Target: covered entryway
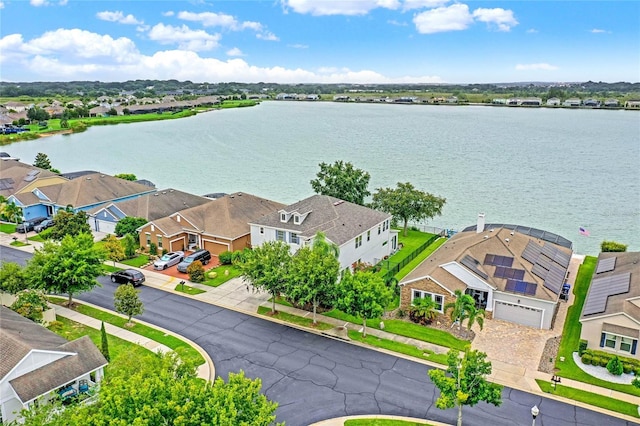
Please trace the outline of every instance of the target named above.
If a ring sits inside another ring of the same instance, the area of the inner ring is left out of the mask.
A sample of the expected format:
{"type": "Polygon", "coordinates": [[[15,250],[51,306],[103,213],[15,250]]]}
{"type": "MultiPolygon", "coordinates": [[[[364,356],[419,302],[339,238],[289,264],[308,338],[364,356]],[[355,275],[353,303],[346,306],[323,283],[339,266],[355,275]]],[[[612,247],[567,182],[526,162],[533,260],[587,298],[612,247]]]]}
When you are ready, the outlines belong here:
{"type": "Polygon", "coordinates": [[[495,319],[500,319],[515,323],[540,329],[542,324],[543,310],[537,308],[501,301],[496,300],[493,315],[495,319]]]}

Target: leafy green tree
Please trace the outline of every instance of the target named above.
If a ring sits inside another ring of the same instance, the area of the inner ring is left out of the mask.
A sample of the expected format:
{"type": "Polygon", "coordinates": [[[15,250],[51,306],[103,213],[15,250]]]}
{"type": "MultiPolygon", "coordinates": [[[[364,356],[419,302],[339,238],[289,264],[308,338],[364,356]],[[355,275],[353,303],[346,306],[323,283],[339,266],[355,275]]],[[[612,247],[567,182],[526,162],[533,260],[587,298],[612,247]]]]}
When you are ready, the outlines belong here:
{"type": "Polygon", "coordinates": [[[236,265],[240,270],[244,280],[256,290],[266,291],[272,295],[272,313],[275,314],[275,301],[277,297],[286,290],[287,286],[292,259],[289,246],[285,243],[281,241],[268,241],[257,247],[247,254],[244,260],[236,265]]]}
{"type": "Polygon", "coordinates": [[[618,242],[612,241],[603,241],[601,244],[601,251],[604,252],[626,252],[628,246],[624,244],[618,242]]]}
{"type": "Polygon", "coordinates": [[[396,188],[378,188],[376,193],[373,194],[372,208],[392,214],[395,219],[403,222],[404,235],[407,236],[408,221],[419,221],[427,219],[431,219],[438,215],[441,215],[446,199],[417,189],[409,182],[404,183],[398,182],[396,188]]]}
{"type": "Polygon", "coordinates": [[[431,380],[440,391],[440,395],[436,401],[437,409],[446,409],[458,407],[457,425],[462,426],[462,409],[463,405],[473,406],[482,401],[497,406],[501,405],[502,386],[487,381],[486,377],[491,374],[492,368],[491,363],[486,360],[486,354],[467,347],[461,359],[457,350],[452,349],[448,352],[447,363],[448,367],[445,371],[438,369],[429,370],[428,374],[431,380]]]}
{"type": "Polygon", "coordinates": [[[335,297],[340,265],[335,250],[322,233],[318,233],[314,238],[313,245],[303,247],[297,251],[292,260],[289,286],[285,293],[298,303],[312,303],[313,309],[313,324],[317,324],[317,309],[320,304],[331,304],[335,297]]]}
{"type": "Polygon", "coordinates": [[[319,164],[320,170],[317,174],[317,178],[310,181],[313,190],[318,194],[331,196],[360,205],[364,205],[364,199],[371,194],[368,189],[370,177],[369,173],[361,169],[355,168],[351,162],[344,162],[340,160],[332,164],[325,163],[323,162],[319,164]]]}
{"type": "Polygon", "coordinates": [[[127,173],[122,173],[114,175],[114,177],[122,179],[129,181],[136,181],[137,179],[136,175],[135,174],[127,173]]]}
{"type": "Polygon", "coordinates": [[[108,338],[103,320],[101,323],[101,342],[100,351],[107,361],[110,361],[110,354],[108,344],[108,338]]]}
{"type": "Polygon", "coordinates": [[[120,285],[116,290],[114,294],[114,306],[116,311],[128,317],[128,324],[131,324],[131,320],[132,316],[142,314],[144,311],[144,307],[142,302],[139,297],[139,291],[134,288],[130,283],[125,285],[120,285]]]}
{"type": "Polygon", "coordinates": [[[67,118],[64,118],[60,120],[60,127],[64,129],[69,128],[69,123],[67,118]]]}
{"type": "Polygon", "coordinates": [[[335,304],[336,308],[348,314],[361,318],[363,323],[363,337],[366,337],[367,327],[366,320],[380,317],[384,312],[386,308],[393,298],[393,291],[387,287],[383,280],[380,276],[368,271],[358,271],[354,273],[347,271],[343,276],[338,286],[336,302],[335,304]]]}
{"type": "Polygon", "coordinates": [[[147,219],[140,217],[129,217],[129,216],[122,219],[116,224],[115,230],[116,236],[120,237],[127,234],[131,234],[136,238],[138,238],[138,233],[137,229],[148,223],[147,219]]]}
{"type": "Polygon", "coordinates": [[[41,323],[43,319],[43,312],[49,309],[47,300],[42,291],[30,289],[26,289],[17,293],[15,302],[11,306],[10,308],[22,316],[36,322],[41,323]]]}
{"type": "Polygon", "coordinates": [[[196,283],[202,283],[205,279],[205,273],[204,268],[201,261],[197,260],[190,264],[187,268],[187,272],[189,276],[189,280],[196,283]]]}
{"type": "Polygon", "coordinates": [[[68,306],[71,306],[73,294],[89,291],[99,284],[95,278],[103,274],[104,253],[101,249],[96,247],[90,234],[80,234],[74,237],[67,235],[58,243],[46,241],[41,249],[35,251],[34,255],[28,263],[26,273],[33,287],[40,288],[49,293],[68,294],[68,306]]]}
{"type": "Polygon", "coordinates": [[[139,241],[131,234],[127,232],[124,236],[121,241],[124,248],[125,258],[131,258],[135,256],[139,241]]]}
{"type": "Polygon", "coordinates": [[[28,281],[23,267],[16,263],[12,262],[2,262],[0,269],[0,290],[10,294],[16,294],[22,290],[28,288],[28,281]]]}
{"type": "Polygon", "coordinates": [[[52,166],[48,157],[45,153],[40,152],[36,154],[35,161],[34,160],[33,166],[43,169],[48,170],[50,170],[52,166]]]}
{"type": "Polygon", "coordinates": [[[104,240],[103,248],[107,259],[113,261],[114,267],[116,262],[125,258],[125,251],[121,241],[112,235],[108,235],[104,240]]]}
{"type": "Polygon", "coordinates": [[[38,107],[33,107],[27,110],[27,118],[33,122],[34,121],[44,121],[49,119],[50,117],[49,113],[43,109],[38,107]]]}
{"type": "Polygon", "coordinates": [[[76,236],[80,234],[91,234],[91,230],[88,221],[88,214],[84,211],[79,211],[74,213],[71,208],[59,210],[54,217],[55,225],[51,228],[50,235],[51,239],[58,241],[62,240],[66,236],[76,236]]]}
{"type": "Polygon", "coordinates": [[[22,218],[23,213],[22,208],[18,207],[14,202],[6,203],[3,209],[3,215],[8,221],[13,223],[18,224],[22,218]]]}

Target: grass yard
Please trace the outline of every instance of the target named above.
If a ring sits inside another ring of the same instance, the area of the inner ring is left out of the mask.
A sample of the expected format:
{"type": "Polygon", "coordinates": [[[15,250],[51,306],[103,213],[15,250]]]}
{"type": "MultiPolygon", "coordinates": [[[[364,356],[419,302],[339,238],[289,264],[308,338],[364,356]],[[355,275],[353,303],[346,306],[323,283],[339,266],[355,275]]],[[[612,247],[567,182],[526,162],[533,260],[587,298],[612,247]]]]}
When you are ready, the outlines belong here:
{"type": "Polygon", "coordinates": [[[15,224],[5,223],[0,223],[0,232],[9,234],[17,232],[16,231],[16,226],[15,224]]]}
{"type": "Polygon", "coordinates": [[[330,324],[319,322],[314,326],[312,318],[302,317],[283,312],[278,312],[274,315],[271,314],[271,308],[263,307],[262,306],[258,308],[258,313],[273,318],[279,319],[286,322],[310,328],[321,330],[328,330],[334,327],[330,324]]]}
{"type": "MultiPolygon", "coordinates": [[[[128,330],[146,337],[162,344],[170,348],[184,358],[193,360],[196,365],[203,364],[205,361],[198,351],[192,347],[186,342],[177,337],[162,332],[154,328],[141,324],[135,322],[135,318],[133,318],[134,326],[125,328],[128,330]]],[[[86,305],[77,304],[75,308],[76,311],[124,329],[127,322],[127,319],[86,305]]],[[[66,299],[56,298],[50,298],[52,302],[61,305],[66,302],[66,299]]]]}
{"type": "Polygon", "coordinates": [[[557,385],[555,391],[549,382],[543,380],[535,379],[543,392],[553,394],[598,407],[635,417],[640,417],[637,405],[598,394],[572,388],[561,385],[557,385]]]}
{"type": "Polygon", "coordinates": [[[121,270],[123,269],[108,264],[104,264],[103,269],[106,273],[111,273],[116,272],[121,270]]]}
{"type": "Polygon", "coordinates": [[[217,287],[223,284],[233,278],[240,276],[241,272],[239,269],[232,265],[220,265],[219,267],[213,268],[205,272],[206,280],[202,284],[214,287],[217,287]],[[217,274],[216,278],[209,278],[209,274],[212,272],[216,272],[217,274]],[[226,271],[229,271],[228,275],[225,275],[226,271]]]}
{"type": "Polygon", "coordinates": [[[447,366],[447,354],[437,354],[433,351],[420,349],[412,345],[407,344],[377,337],[372,335],[367,335],[365,339],[360,332],[353,330],[349,330],[348,335],[352,340],[361,342],[371,346],[376,347],[403,354],[417,358],[426,360],[447,366]]]}
{"type": "Polygon", "coordinates": [[[142,254],[138,256],[130,259],[126,259],[119,262],[120,263],[130,266],[140,268],[148,263],[149,263],[149,258],[146,254],[142,254]]]}
{"type": "Polygon", "coordinates": [[[395,276],[395,277],[399,282],[414,269],[423,261],[442,245],[447,241],[447,238],[439,238],[429,246],[415,258],[401,269],[395,276]]]}
{"type": "Polygon", "coordinates": [[[43,242],[46,240],[43,238],[38,234],[35,235],[27,238],[30,241],[39,242],[43,242]]]}
{"type": "Polygon", "coordinates": [[[430,424],[426,422],[419,422],[407,421],[392,419],[375,419],[349,419],[344,422],[344,426],[425,426],[429,426],[430,424]]]}
{"type": "MultiPolygon", "coordinates": [[[[87,334],[97,347],[101,348],[101,333],[100,331],[60,316],[56,316],[57,322],[48,328],[59,335],[70,341],[74,340],[87,334]]],[[[135,343],[129,342],[115,336],[108,335],[109,354],[113,360],[120,355],[126,355],[134,352],[138,352],[142,355],[151,351],[135,343]]]]}
{"type": "Polygon", "coordinates": [[[578,351],[581,329],[581,324],[579,320],[591,279],[597,263],[597,257],[587,256],[579,269],[573,290],[575,296],[575,302],[568,310],[563,330],[563,337],[560,346],[555,366],[558,370],[559,376],[634,395],[640,396],[640,390],[631,385],[613,383],[596,378],[588,374],[578,367],[573,360],[573,352],[578,351]],[[565,357],[565,362],[559,361],[560,357],[565,357]]]}
{"type": "Polygon", "coordinates": [[[20,240],[15,240],[10,243],[11,246],[20,247],[31,245],[20,240]]]}
{"type": "Polygon", "coordinates": [[[176,291],[185,293],[191,295],[196,295],[198,294],[205,293],[205,291],[200,289],[189,286],[187,285],[179,284],[177,284],[174,290],[176,291]]]}

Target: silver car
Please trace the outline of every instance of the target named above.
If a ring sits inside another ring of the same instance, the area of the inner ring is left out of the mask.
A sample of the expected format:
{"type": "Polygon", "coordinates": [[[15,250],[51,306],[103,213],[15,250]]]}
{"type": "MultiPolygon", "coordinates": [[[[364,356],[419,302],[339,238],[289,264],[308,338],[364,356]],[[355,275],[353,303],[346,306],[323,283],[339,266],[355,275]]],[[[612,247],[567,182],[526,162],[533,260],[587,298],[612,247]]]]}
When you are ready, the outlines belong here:
{"type": "Polygon", "coordinates": [[[165,254],[160,258],[154,262],[154,269],[159,270],[163,270],[168,268],[179,263],[183,260],[184,256],[184,251],[176,251],[174,252],[170,252],[165,254]]]}

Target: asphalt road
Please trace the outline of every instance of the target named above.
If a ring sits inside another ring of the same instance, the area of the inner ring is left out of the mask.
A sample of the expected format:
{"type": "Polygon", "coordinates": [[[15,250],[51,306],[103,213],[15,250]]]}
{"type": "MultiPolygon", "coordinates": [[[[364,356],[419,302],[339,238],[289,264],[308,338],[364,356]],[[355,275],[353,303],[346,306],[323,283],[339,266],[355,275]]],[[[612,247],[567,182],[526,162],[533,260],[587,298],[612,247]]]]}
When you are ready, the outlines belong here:
{"type": "MultiPolygon", "coordinates": [[[[262,391],[271,399],[278,402],[277,419],[291,426],[305,425],[333,417],[362,414],[380,414],[408,416],[455,424],[457,409],[443,411],[434,407],[438,392],[430,382],[425,365],[303,331],[152,288],[142,286],[140,295],[145,307],[145,313],[138,318],[182,335],[198,343],[212,358],[218,375],[226,379],[229,373],[243,370],[248,377],[262,379],[262,391]]],[[[463,409],[464,425],[497,426],[530,425],[532,421],[530,410],[534,404],[541,409],[535,425],[542,426],[560,426],[595,425],[599,426],[636,424],[578,407],[509,388],[504,388],[502,406],[496,407],[483,403],[463,409]]],[[[100,277],[101,286],[76,298],[113,310],[113,293],[116,287],[107,277],[100,277]]],[[[1,259],[22,262],[31,255],[2,246],[1,259]]]]}

